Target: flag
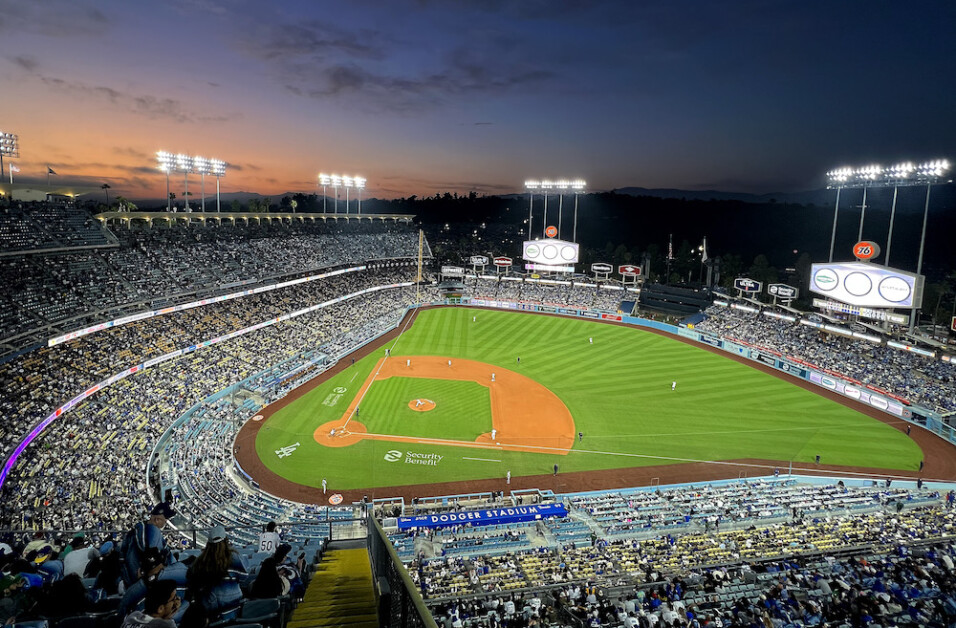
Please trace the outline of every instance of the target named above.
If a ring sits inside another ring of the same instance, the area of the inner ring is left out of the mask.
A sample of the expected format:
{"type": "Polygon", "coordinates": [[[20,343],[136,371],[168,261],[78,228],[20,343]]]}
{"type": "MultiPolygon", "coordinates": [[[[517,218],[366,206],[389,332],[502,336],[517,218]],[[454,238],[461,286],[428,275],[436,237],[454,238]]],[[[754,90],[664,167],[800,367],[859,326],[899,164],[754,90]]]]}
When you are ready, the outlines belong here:
{"type": "Polygon", "coordinates": [[[52,168],[48,166],[48,175],[57,175],[57,174],[52,168]]]}
{"type": "Polygon", "coordinates": [[[701,263],[705,263],[708,261],[709,257],[708,257],[706,241],[706,235],[703,239],[702,250],[702,254],[701,263]]]}
{"type": "Polygon", "coordinates": [[[16,165],[12,164],[10,164],[10,171],[13,172],[20,172],[20,170],[16,165]]]}

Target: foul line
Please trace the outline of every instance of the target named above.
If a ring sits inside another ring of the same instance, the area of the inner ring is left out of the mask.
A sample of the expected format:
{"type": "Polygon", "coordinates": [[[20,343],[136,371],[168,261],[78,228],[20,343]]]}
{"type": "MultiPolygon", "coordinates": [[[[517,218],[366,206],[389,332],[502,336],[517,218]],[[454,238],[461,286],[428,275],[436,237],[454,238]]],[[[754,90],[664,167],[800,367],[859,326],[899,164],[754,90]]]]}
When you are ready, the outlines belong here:
{"type": "Polygon", "coordinates": [[[408,319],[403,327],[391,345],[386,351],[386,356],[381,361],[376,371],[368,385],[363,392],[356,403],[355,407],[342,427],[346,428],[356,412],[368,391],[380,373],[382,367],[390,356],[391,349],[392,350],[411,324],[414,319],[414,317],[408,319]]]}
{"type": "Polygon", "coordinates": [[[492,459],[477,458],[469,457],[462,457],[463,460],[485,461],[491,462],[495,462],[500,463],[501,461],[502,460],[492,459]]]}

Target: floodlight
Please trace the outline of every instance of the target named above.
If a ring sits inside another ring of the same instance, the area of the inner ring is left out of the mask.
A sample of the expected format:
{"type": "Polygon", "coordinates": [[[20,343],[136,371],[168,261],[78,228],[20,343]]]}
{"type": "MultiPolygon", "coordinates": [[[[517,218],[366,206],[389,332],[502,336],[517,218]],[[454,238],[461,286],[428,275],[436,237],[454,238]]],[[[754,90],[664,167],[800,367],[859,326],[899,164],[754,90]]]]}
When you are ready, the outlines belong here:
{"type": "Polygon", "coordinates": [[[175,156],[176,170],[182,172],[186,173],[191,172],[192,162],[190,157],[184,154],[180,153],[175,156]]]}
{"type": "Polygon", "coordinates": [[[944,159],[942,160],[933,160],[919,165],[917,172],[919,176],[930,178],[931,177],[939,177],[949,170],[950,166],[949,161],[944,159]]]}
{"type": "Polygon", "coordinates": [[[586,181],[578,179],[571,182],[572,189],[577,190],[581,190],[585,189],[586,185],[586,181]]]}
{"type": "Polygon", "coordinates": [[[10,157],[19,157],[18,146],[18,136],[12,133],[0,132],[0,155],[4,155],[10,157]]]}
{"type": "Polygon", "coordinates": [[[170,153],[163,151],[157,151],[157,159],[160,170],[166,172],[167,174],[174,169],[175,157],[170,153]]]}
{"type": "Polygon", "coordinates": [[[208,161],[204,157],[196,156],[192,158],[191,167],[192,171],[197,173],[204,174],[207,172],[208,166],[208,161]]]}
{"type": "Polygon", "coordinates": [[[209,163],[209,171],[212,175],[217,177],[221,177],[225,175],[226,164],[224,161],[216,159],[211,159],[209,163]]]}
{"type": "Polygon", "coordinates": [[[349,188],[353,186],[353,178],[347,175],[342,177],[342,182],[344,186],[344,187],[349,188]]]}
{"type": "Polygon", "coordinates": [[[554,182],[553,182],[549,180],[542,180],[540,183],[540,187],[545,190],[550,189],[554,187],[554,182]]]}
{"type": "Polygon", "coordinates": [[[540,182],[535,180],[529,180],[525,182],[525,187],[528,189],[534,190],[539,188],[540,186],[540,182]]]}
{"type": "Polygon", "coordinates": [[[359,189],[363,189],[365,187],[367,180],[363,177],[356,176],[353,180],[354,182],[354,186],[359,189]]]}
{"type": "Polygon", "coordinates": [[[328,175],[321,172],[318,176],[319,184],[324,186],[331,185],[331,177],[328,175]]]}
{"type": "Polygon", "coordinates": [[[341,176],[339,175],[335,174],[331,175],[331,185],[334,187],[338,187],[342,185],[343,184],[343,180],[341,176]]]}

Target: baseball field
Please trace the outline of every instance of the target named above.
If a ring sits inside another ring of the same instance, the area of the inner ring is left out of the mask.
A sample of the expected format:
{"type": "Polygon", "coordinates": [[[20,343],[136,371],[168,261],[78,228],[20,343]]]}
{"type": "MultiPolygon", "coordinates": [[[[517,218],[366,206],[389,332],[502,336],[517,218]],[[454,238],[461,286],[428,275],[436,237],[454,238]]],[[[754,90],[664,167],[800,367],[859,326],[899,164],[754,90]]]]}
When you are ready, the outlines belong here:
{"type": "Polygon", "coordinates": [[[823,465],[913,472],[925,455],[918,444],[896,428],[781,378],[697,346],[641,329],[561,317],[461,308],[424,310],[392,340],[317,384],[308,384],[289,400],[266,409],[254,440],[256,456],[269,471],[300,486],[319,487],[325,478],[331,493],[403,486],[532,476],[562,475],[643,467],[748,460],[779,461],[780,467],[823,465]]]}

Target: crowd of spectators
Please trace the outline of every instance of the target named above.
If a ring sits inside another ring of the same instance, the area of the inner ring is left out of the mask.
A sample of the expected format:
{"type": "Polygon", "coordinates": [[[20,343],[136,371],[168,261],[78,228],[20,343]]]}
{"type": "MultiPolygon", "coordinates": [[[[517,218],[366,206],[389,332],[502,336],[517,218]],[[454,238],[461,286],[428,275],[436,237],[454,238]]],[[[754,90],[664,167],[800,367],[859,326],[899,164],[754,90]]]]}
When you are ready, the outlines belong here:
{"type": "Polygon", "coordinates": [[[956,617],[956,573],[952,541],[956,516],[949,500],[933,490],[806,485],[787,481],[742,483],[723,487],[682,488],[571,496],[571,518],[508,525],[510,532],[529,536],[532,547],[517,550],[495,544],[502,531],[466,526],[439,531],[421,530],[391,533],[394,545],[406,548],[408,573],[425,596],[436,619],[450,625],[485,626],[567,625],[612,626],[734,626],[863,625],[949,625],[956,617]],[[601,517],[606,505],[629,503],[640,512],[671,508],[692,518],[683,528],[649,526],[625,537],[610,532],[601,517]],[[708,526],[709,515],[693,522],[697,509],[720,503],[733,510],[747,512],[756,495],[771,504],[777,497],[790,511],[777,517],[770,510],[745,521],[708,526]],[[574,527],[579,521],[589,532],[572,542],[563,542],[557,531],[574,527]],[[444,547],[476,537],[484,542],[471,544],[471,551],[441,552],[444,547]]]}
{"type": "Polygon", "coordinates": [[[558,282],[537,280],[529,278],[509,277],[490,279],[482,277],[468,276],[464,282],[466,288],[464,296],[496,300],[519,301],[617,312],[620,308],[621,303],[628,295],[619,284],[600,284],[580,279],[558,282]]]}
{"type": "Polygon", "coordinates": [[[953,364],[862,340],[830,333],[808,326],[738,309],[714,305],[706,310],[707,319],[695,325],[696,331],[709,332],[736,341],[775,352],[843,375],[849,378],[890,392],[914,404],[945,413],[956,411],[956,368],[953,364]]]}
{"type": "MultiPolygon", "coordinates": [[[[415,295],[410,288],[396,288],[358,296],[161,363],[114,383],[55,420],[25,451],[3,487],[4,504],[0,508],[0,521],[14,527],[33,528],[82,529],[93,527],[120,527],[140,508],[146,495],[145,465],[153,445],[174,419],[207,397],[282,360],[319,348],[333,361],[356,346],[396,324],[415,295]]],[[[37,403],[33,395],[26,394],[18,399],[27,409],[14,405],[19,422],[5,424],[4,454],[8,453],[37,418],[52,410],[54,405],[37,403]]],[[[63,390],[61,402],[97,380],[98,373],[87,379],[78,371],[66,381],[45,375],[34,382],[55,382],[53,390],[63,390]]],[[[195,337],[171,335],[172,349],[179,348],[222,330],[200,328],[195,337]]],[[[354,288],[360,278],[344,275],[331,279],[344,289],[354,288]]],[[[383,278],[391,284],[397,277],[391,270],[383,278]]],[[[95,342],[96,335],[75,342],[95,342]]],[[[243,407],[247,419],[254,408],[243,407]]],[[[251,318],[244,322],[261,322],[262,318],[251,318]]],[[[64,368],[74,362],[66,358],[64,368]]]]}
{"type": "Polygon", "coordinates": [[[0,340],[18,338],[13,345],[26,346],[32,341],[55,335],[51,330],[71,330],[134,311],[153,309],[191,300],[197,295],[207,296],[315,270],[376,260],[418,257],[418,238],[411,223],[391,221],[290,221],[243,224],[218,223],[144,227],[117,221],[109,232],[83,210],[69,206],[39,204],[24,210],[6,208],[7,215],[0,215],[0,250],[5,238],[20,245],[9,250],[23,254],[0,257],[0,280],[6,285],[0,299],[0,340]],[[69,225],[82,220],[84,238],[71,240],[62,236],[53,240],[45,230],[64,231],[57,224],[69,225]],[[43,251],[63,243],[68,240],[73,250],[43,251]]]}

